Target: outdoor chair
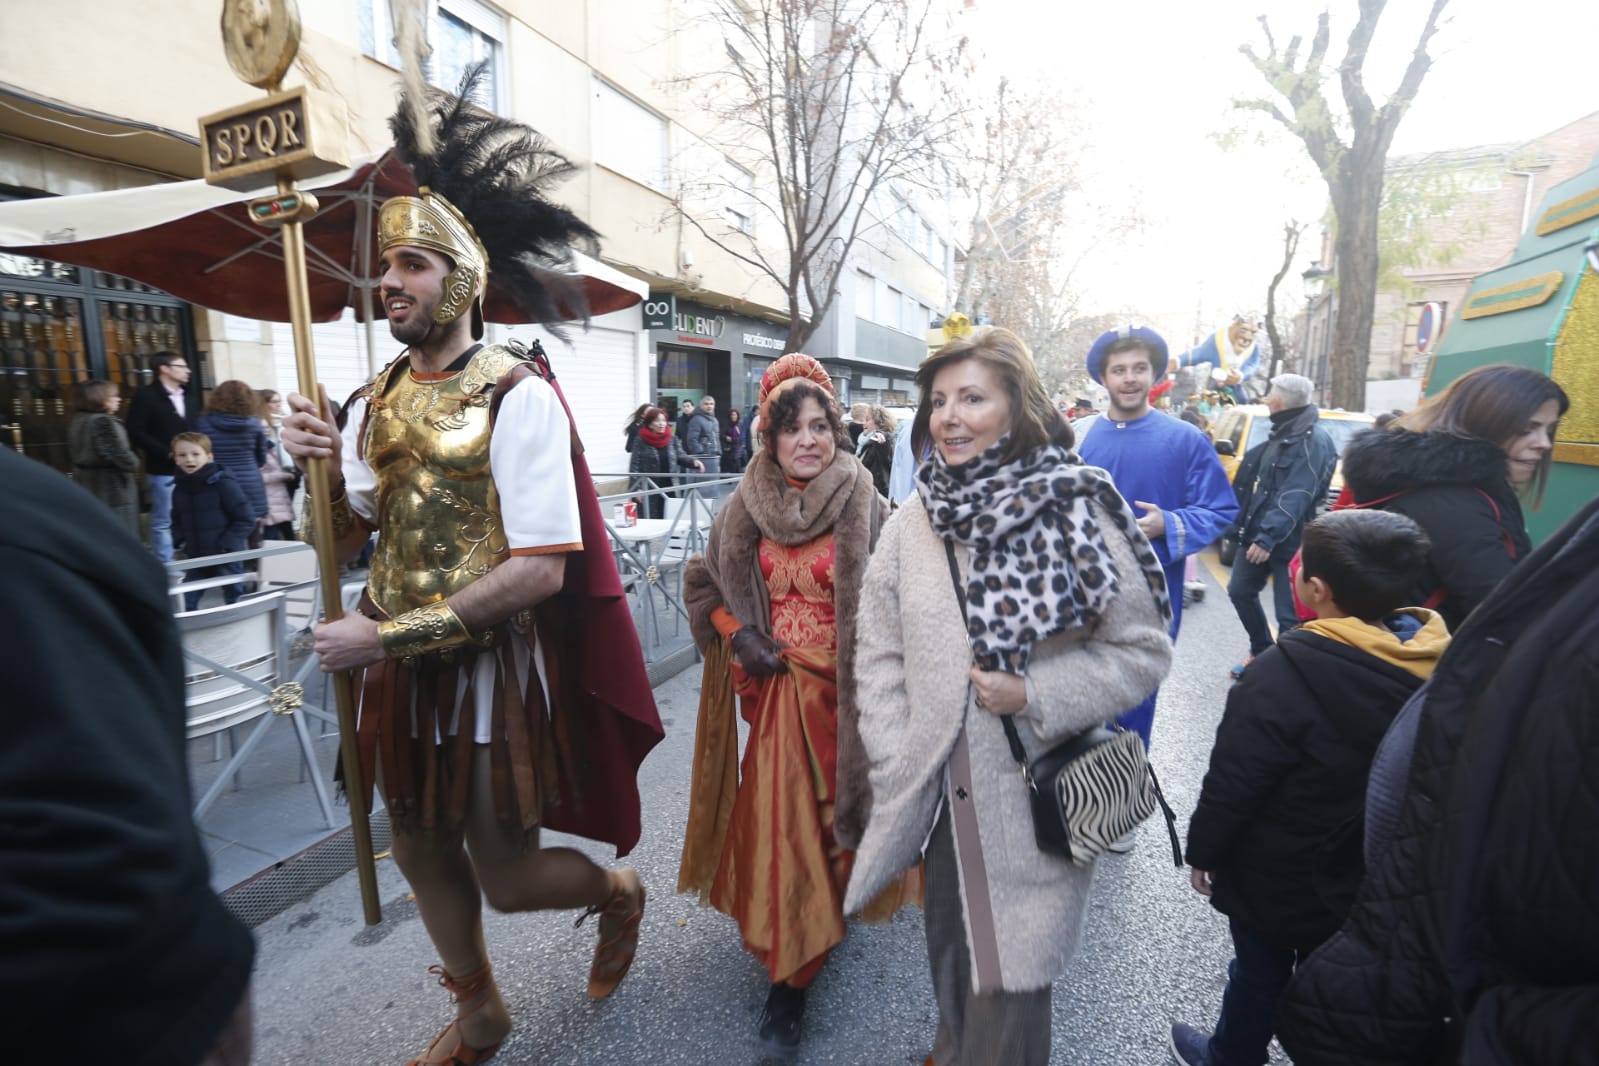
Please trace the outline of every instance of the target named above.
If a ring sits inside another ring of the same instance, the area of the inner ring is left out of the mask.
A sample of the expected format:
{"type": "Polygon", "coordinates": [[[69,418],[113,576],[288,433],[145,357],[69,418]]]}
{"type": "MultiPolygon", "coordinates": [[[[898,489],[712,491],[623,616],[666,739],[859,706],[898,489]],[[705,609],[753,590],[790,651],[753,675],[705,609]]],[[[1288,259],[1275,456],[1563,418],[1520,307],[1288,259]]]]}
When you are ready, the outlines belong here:
{"type": "Polygon", "coordinates": [[[232,604],[177,614],[176,619],[181,635],[185,669],[186,735],[190,741],[254,723],[250,732],[194,807],[193,817],[200,820],[232,780],[238,788],[241,769],[251,759],[278,718],[288,718],[328,829],[334,826],[334,815],[302,710],[327,719],[326,711],[305,702],[303,684],[284,680],[288,664],[285,595],[280,592],[261,595],[232,604]]]}

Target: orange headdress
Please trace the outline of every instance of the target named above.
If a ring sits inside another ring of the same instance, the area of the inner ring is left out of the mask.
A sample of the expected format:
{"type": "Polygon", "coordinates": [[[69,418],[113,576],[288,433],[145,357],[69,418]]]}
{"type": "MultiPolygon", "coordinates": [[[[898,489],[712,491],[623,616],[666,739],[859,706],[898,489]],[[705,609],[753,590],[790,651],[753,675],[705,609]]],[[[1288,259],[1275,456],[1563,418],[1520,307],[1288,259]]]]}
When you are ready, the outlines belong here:
{"type": "Polygon", "coordinates": [[[762,424],[767,424],[767,412],[771,400],[788,386],[799,381],[809,381],[822,387],[831,395],[836,395],[829,375],[817,360],[802,353],[790,353],[779,358],[763,373],[756,398],[762,424]]]}

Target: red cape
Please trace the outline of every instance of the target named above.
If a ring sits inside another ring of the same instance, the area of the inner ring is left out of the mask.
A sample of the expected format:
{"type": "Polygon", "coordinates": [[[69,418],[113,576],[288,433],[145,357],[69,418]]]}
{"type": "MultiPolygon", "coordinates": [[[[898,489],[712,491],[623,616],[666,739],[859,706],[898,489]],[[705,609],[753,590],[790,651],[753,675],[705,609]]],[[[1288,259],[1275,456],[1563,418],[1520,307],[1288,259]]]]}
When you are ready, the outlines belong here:
{"type": "MultiPolygon", "coordinates": [[[[596,495],[580,488],[594,484],[573,424],[572,464],[577,484],[583,551],[567,553],[564,587],[539,613],[540,635],[553,647],[556,676],[551,678],[557,721],[575,726],[568,741],[573,760],[560,777],[561,803],[545,808],[542,824],[550,829],[612,844],[621,858],[635,846],[641,834],[641,808],[636,772],[651,749],[665,736],[647,676],[637,633],[621,582],[596,495]]],[[[542,348],[536,342],[528,353],[536,372],[552,386],[570,422],[572,414],[542,348]]]]}

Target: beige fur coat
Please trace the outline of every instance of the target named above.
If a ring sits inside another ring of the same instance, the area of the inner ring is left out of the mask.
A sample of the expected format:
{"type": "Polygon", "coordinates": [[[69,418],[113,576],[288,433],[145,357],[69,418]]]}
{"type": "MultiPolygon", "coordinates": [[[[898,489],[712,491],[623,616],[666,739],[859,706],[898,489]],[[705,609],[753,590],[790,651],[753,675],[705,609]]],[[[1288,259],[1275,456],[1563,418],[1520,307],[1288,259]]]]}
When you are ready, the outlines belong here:
{"type": "MultiPolygon", "coordinates": [[[[969,761],[970,787],[958,801],[974,807],[976,832],[962,831],[960,819],[952,819],[969,952],[999,959],[997,968],[972,967],[977,993],[1045,988],[1064,970],[1078,944],[1093,873],[1035,847],[1027,790],[998,719],[968,699],[968,676],[972,658],[941,539],[932,530],[920,497],[912,497],[887,523],[866,575],[857,630],[853,697],[868,774],[868,787],[846,786],[844,766],[839,769],[839,822],[864,823],[861,837],[839,838],[857,850],[846,898],[845,913],[856,913],[899,873],[917,861],[939,814],[959,740],[969,761]],[[863,794],[871,795],[870,811],[845,810],[863,794]],[[972,891],[979,878],[987,892],[972,891]]],[[[1035,646],[1028,669],[1030,703],[1014,719],[1029,754],[1038,753],[1139,703],[1166,676],[1173,651],[1158,604],[1141,579],[1132,541],[1107,519],[1098,521],[1120,579],[1120,592],[1092,627],[1065,631],[1035,646]]],[[[957,545],[957,559],[965,571],[965,548],[957,545]]]]}
{"type": "MultiPolygon", "coordinates": [[[[759,561],[759,545],[763,536],[786,546],[803,545],[831,528],[834,538],[834,602],[838,631],[838,787],[843,790],[847,781],[864,787],[868,779],[856,727],[856,711],[851,699],[858,607],[868,558],[882,527],[887,508],[865,467],[851,453],[839,448],[832,464],[802,489],[789,485],[771,454],[764,451],[752,458],[737,489],[715,518],[704,555],[692,558],[685,568],[684,595],[694,639],[700,647],[722,639],[711,622],[712,611],[725,606],[742,624],[769,635],[771,631],[769,597],[759,561]]],[[[857,836],[869,802],[864,794],[854,797],[855,822],[846,822],[842,795],[834,827],[840,838],[857,836]]]]}

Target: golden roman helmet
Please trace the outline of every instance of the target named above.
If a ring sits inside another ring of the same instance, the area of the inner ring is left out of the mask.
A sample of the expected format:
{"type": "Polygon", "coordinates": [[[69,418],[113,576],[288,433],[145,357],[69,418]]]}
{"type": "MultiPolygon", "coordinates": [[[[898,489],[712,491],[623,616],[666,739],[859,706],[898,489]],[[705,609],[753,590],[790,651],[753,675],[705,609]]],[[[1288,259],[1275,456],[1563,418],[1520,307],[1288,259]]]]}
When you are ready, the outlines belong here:
{"type": "Polygon", "coordinates": [[[473,334],[476,338],[482,334],[481,300],[486,286],[489,257],[472,226],[453,204],[424,186],[416,197],[400,196],[385,201],[380,208],[378,226],[379,254],[399,245],[420,247],[439,252],[449,258],[454,267],[444,283],[444,298],[432,317],[440,324],[449,323],[474,308],[473,334]]]}

